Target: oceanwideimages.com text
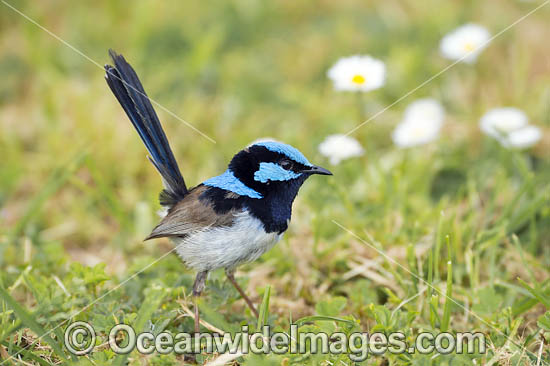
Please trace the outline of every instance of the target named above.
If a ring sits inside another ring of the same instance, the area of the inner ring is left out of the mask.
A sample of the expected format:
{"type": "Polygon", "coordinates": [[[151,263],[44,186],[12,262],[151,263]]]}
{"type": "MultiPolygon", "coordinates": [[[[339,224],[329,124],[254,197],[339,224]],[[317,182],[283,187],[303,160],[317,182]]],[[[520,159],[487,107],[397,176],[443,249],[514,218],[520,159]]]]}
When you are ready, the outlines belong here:
{"type": "MultiPolygon", "coordinates": [[[[299,332],[297,324],[291,324],[289,332],[271,332],[270,326],[264,326],[261,332],[254,332],[247,326],[242,326],[241,331],[234,334],[226,333],[222,335],[215,333],[179,333],[163,332],[156,334],[149,332],[137,332],[128,324],[118,324],[109,331],[107,344],[116,354],[126,354],[136,350],[144,355],[156,352],[162,354],[174,353],[179,354],[187,354],[205,352],[209,353],[254,354],[290,354],[347,354],[352,361],[360,362],[372,355],[382,355],[388,352],[394,354],[412,353],[430,354],[435,352],[441,354],[457,353],[474,354],[485,354],[486,345],[484,333],[445,333],[434,334],[427,332],[419,333],[412,342],[408,341],[406,335],[400,332],[388,333],[378,333],[356,332],[348,334],[342,332],[328,333],[299,332]]],[[[97,336],[93,326],[85,322],[74,322],[66,328],[64,339],[65,347],[76,356],[92,353],[97,343],[97,336]]]]}

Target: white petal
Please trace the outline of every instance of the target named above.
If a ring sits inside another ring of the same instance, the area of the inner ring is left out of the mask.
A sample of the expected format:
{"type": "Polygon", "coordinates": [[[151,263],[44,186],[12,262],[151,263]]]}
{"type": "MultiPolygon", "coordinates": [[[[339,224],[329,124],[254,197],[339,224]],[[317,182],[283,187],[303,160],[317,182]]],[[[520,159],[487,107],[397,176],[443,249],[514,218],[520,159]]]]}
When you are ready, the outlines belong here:
{"type": "Polygon", "coordinates": [[[506,136],[511,132],[526,126],[528,122],[528,118],[524,112],[516,108],[510,107],[504,108],[496,108],[489,111],[480,119],[480,128],[483,132],[492,137],[498,139],[506,136]]]}
{"type": "Polygon", "coordinates": [[[333,81],[335,90],[344,91],[361,91],[365,92],[379,88],[384,85],[386,71],[385,64],[381,61],[367,55],[363,56],[356,55],[350,57],[342,58],[335,63],[327,72],[327,76],[333,81]],[[362,78],[363,82],[353,82],[356,76],[362,78]]]}
{"type": "Polygon", "coordinates": [[[433,141],[438,138],[441,126],[441,124],[428,121],[407,121],[405,120],[398,125],[397,125],[392,134],[392,138],[394,142],[398,147],[405,148],[426,144],[433,141]]]}
{"type": "Polygon", "coordinates": [[[348,136],[340,134],[328,136],[318,147],[319,151],[323,156],[328,157],[331,164],[336,166],[341,161],[353,157],[361,156],[364,152],[362,147],[357,140],[348,136]]]}
{"type": "Polygon", "coordinates": [[[445,111],[443,107],[437,100],[430,98],[426,98],[424,99],[420,99],[413,102],[406,108],[404,116],[404,120],[408,122],[421,122],[423,121],[439,125],[443,123],[445,116],[445,111]]]}
{"type": "Polygon", "coordinates": [[[542,135],[541,131],[538,127],[534,126],[527,126],[510,133],[506,139],[507,143],[506,145],[513,148],[521,149],[525,149],[530,147],[534,145],[541,139],[542,135]]]}
{"type": "Polygon", "coordinates": [[[487,29],[479,25],[469,23],[458,28],[444,36],[440,43],[440,53],[446,58],[453,60],[459,60],[466,63],[474,63],[479,55],[488,45],[491,35],[487,29]]]}

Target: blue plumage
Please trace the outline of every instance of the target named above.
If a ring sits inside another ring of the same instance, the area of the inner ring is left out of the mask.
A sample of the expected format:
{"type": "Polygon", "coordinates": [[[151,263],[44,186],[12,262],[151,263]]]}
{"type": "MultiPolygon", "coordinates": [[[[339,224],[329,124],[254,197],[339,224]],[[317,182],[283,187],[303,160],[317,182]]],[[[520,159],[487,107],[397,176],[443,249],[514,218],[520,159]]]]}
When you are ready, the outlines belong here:
{"type": "Polygon", "coordinates": [[[254,179],[260,182],[265,183],[269,181],[286,181],[292,179],[298,178],[302,173],[295,173],[295,172],[283,169],[280,165],[271,162],[267,163],[263,161],[260,165],[260,169],[254,173],[254,179]]]}
{"type": "Polygon", "coordinates": [[[173,205],[184,197],[188,192],[187,188],[157,115],[136,73],[123,57],[110,50],[110,54],[116,66],[105,65],[107,83],[127,114],[150,154],[150,159],[163,178],[165,188],[160,197],[161,203],[166,206],[173,205]]]}
{"type": "Polygon", "coordinates": [[[234,193],[256,199],[262,198],[262,195],[254,190],[248,187],[235,177],[233,173],[228,169],[222,174],[218,176],[211,178],[202,183],[205,185],[218,188],[233,192],[234,193]]]}

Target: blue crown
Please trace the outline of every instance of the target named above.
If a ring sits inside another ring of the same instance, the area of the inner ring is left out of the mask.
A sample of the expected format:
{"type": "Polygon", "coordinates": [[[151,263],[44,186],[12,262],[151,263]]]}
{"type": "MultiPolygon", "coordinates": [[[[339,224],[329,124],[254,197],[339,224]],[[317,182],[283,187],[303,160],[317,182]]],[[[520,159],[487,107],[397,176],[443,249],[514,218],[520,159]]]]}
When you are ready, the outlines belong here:
{"type": "Polygon", "coordinates": [[[306,166],[312,166],[312,165],[301,152],[297,149],[289,145],[283,143],[272,141],[268,141],[266,142],[262,142],[253,144],[257,146],[262,146],[271,151],[279,153],[285,155],[291,159],[297,162],[306,166]]]}

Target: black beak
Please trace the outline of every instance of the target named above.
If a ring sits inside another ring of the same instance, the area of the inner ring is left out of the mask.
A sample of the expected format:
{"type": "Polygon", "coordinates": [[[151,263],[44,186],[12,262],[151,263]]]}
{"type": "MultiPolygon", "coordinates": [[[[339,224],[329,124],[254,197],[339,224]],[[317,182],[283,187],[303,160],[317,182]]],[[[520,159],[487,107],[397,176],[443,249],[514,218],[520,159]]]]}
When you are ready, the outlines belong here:
{"type": "Polygon", "coordinates": [[[315,174],[324,175],[333,175],[330,171],[326,169],[319,166],[311,166],[306,169],[301,171],[303,173],[315,174]]]}

